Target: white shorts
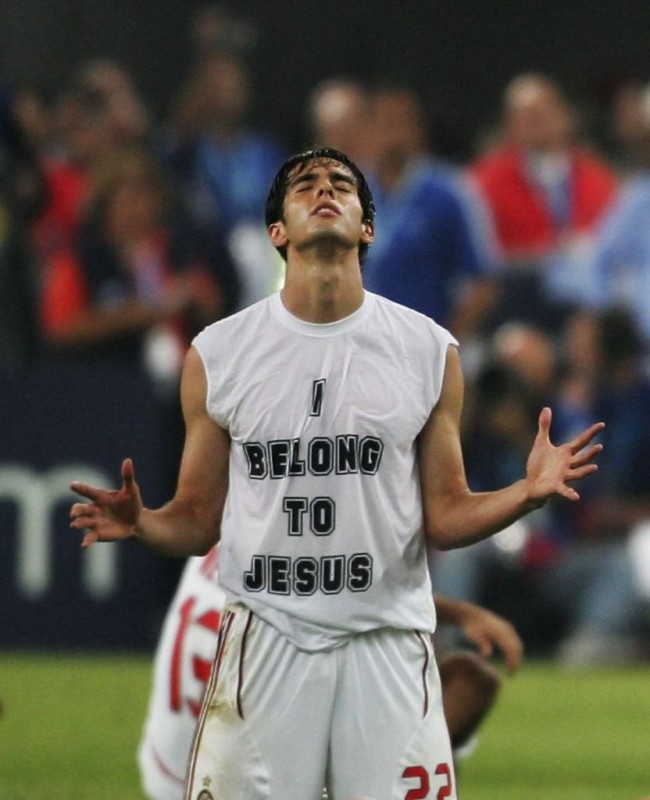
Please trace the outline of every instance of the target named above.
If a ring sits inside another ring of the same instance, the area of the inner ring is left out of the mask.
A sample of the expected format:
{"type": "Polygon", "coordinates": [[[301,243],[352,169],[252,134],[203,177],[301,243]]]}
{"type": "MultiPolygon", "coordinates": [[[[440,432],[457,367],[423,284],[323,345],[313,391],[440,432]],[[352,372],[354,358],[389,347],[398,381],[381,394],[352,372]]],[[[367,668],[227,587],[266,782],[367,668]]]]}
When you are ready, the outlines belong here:
{"type": "Polygon", "coordinates": [[[151,800],[180,800],[183,796],[184,778],[172,772],[153,749],[153,742],[145,739],[140,745],[137,755],[141,781],[141,786],[145,796],[151,800]]]}
{"type": "Polygon", "coordinates": [[[428,634],[384,629],[353,636],[345,645],[330,651],[311,653],[302,651],[240,604],[229,606],[223,616],[216,659],[198,724],[187,779],[186,800],[320,800],[325,785],[331,800],[346,800],[361,795],[375,800],[456,799],[452,753],[442,707],[440,680],[428,634]]]}

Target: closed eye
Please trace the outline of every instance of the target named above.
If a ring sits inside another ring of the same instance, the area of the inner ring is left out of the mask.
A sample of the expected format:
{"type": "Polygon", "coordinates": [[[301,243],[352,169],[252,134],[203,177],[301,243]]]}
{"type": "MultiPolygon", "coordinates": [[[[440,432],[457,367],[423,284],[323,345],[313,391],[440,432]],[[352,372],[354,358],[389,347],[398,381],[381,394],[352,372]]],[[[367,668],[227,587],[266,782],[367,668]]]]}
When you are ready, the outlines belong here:
{"type": "Polygon", "coordinates": [[[298,192],[308,190],[314,182],[315,178],[313,174],[308,173],[306,174],[299,175],[290,181],[289,186],[293,191],[298,192]]]}
{"type": "Polygon", "coordinates": [[[332,184],[336,186],[336,188],[346,191],[352,191],[356,186],[356,181],[350,176],[344,173],[337,173],[332,173],[331,178],[332,184]]]}

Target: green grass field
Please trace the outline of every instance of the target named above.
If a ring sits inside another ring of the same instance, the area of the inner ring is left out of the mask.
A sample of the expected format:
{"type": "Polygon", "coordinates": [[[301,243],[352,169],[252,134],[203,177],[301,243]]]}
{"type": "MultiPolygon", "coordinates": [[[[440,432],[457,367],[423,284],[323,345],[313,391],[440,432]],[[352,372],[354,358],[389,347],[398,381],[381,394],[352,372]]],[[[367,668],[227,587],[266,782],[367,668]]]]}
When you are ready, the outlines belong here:
{"type": "MultiPolygon", "coordinates": [[[[514,678],[506,680],[500,701],[483,728],[479,748],[461,767],[460,794],[462,800],[636,800],[650,794],[650,676],[647,669],[560,671],[548,665],[528,665],[514,678]]],[[[5,709],[0,719],[0,800],[141,800],[134,754],[146,706],[151,663],[147,657],[93,657],[0,655],[0,693],[5,709]]]]}

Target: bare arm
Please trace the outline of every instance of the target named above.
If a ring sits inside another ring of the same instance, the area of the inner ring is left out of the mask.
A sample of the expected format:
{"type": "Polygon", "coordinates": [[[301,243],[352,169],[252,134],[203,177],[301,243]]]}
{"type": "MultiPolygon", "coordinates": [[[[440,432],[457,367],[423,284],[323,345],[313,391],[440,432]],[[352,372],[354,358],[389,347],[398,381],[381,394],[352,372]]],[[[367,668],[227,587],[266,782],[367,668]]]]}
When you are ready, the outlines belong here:
{"type": "Polygon", "coordinates": [[[508,671],[513,673],[520,667],[523,655],[523,644],[514,627],[505,619],[485,609],[471,603],[456,600],[436,594],[434,597],[438,620],[440,624],[459,626],[468,640],[476,645],[481,655],[488,658],[497,650],[502,654],[508,671]]]}
{"type": "Polygon", "coordinates": [[[463,397],[463,378],[457,348],[449,347],[441,397],[419,437],[419,460],[422,489],[425,532],[439,549],[449,549],[469,545],[492,535],[546,502],[548,498],[556,494],[571,500],[579,500],[579,494],[569,484],[597,470],[592,458],[603,448],[600,444],[589,444],[604,425],[597,422],[567,443],[555,447],[550,441],[551,410],[545,407],[540,414],[538,431],[528,458],[526,476],[507,487],[493,492],[474,493],[468,488],[460,441],[460,425],[463,397]]]}
{"type": "Polygon", "coordinates": [[[229,437],[208,415],[206,407],[207,384],[203,364],[196,350],[192,347],[186,357],[181,386],[182,404],[186,427],[185,443],[176,492],[172,500],[158,510],[144,508],[131,460],[126,458],[122,465],[122,484],[119,490],[108,491],[77,482],[72,484],[72,489],[90,502],[75,502],[70,511],[72,529],[87,531],[82,542],[82,547],[88,547],[98,541],[114,541],[131,538],[139,540],[161,554],[180,557],[207,552],[219,539],[221,518],[228,484],[229,437]]]}

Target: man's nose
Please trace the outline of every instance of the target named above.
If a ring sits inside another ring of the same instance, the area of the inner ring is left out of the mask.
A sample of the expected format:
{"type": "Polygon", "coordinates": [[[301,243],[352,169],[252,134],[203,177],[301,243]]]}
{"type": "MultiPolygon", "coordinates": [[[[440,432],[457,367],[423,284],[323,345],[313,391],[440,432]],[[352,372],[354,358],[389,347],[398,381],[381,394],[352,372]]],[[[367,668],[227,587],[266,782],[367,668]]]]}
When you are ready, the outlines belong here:
{"type": "Polygon", "coordinates": [[[317,188],[317,192],[318,196],[329,195],[334,197],[334,188],[332,183],[329,178],[325,178],[318,182],[317,188]]]}

